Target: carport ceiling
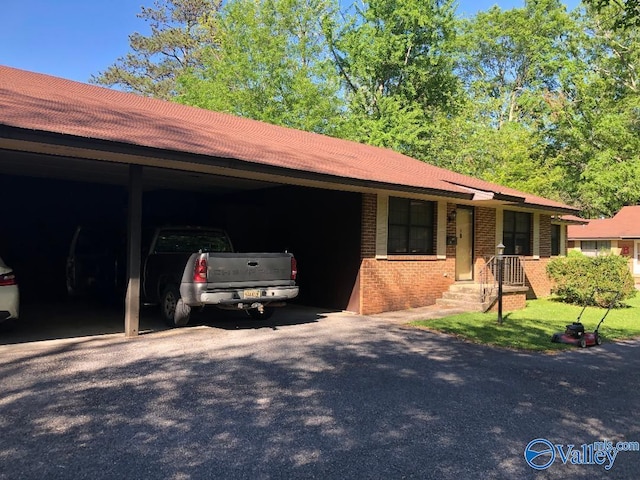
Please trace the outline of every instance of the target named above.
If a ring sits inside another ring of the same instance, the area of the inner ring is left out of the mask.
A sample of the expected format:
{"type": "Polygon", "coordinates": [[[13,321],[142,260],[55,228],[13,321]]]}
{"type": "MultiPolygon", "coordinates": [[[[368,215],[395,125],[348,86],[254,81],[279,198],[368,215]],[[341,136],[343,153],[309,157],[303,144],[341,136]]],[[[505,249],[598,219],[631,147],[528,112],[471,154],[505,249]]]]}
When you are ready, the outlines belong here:
{"type": "MultiPolygon", "coordinates": [[[[128,164],[103,161],[90,160],[0,149],[0,174],[57,179],[126,186],[129,180],[128,164]]],[[[222,194],[242,190],[254,190],[278,186],[277,184],[268,182],[201,173],[152,167],[145,167],[143,176],[144,190],[157,190],[162,189],[183,190],[222,194]]]]}

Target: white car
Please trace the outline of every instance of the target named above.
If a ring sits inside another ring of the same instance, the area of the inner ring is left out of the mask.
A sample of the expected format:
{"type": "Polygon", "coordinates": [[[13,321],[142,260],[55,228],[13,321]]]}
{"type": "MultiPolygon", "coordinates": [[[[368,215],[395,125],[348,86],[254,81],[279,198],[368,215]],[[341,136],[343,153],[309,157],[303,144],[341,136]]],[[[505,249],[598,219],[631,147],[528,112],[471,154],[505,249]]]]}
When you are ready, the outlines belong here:
{"type": "Polygon", "coordinates": [[[19,291],[17,282],[14,274],[11,268],[8,267],[0,257],[0,322],[11,319],[17,319],[19,315],[19,291]]]}

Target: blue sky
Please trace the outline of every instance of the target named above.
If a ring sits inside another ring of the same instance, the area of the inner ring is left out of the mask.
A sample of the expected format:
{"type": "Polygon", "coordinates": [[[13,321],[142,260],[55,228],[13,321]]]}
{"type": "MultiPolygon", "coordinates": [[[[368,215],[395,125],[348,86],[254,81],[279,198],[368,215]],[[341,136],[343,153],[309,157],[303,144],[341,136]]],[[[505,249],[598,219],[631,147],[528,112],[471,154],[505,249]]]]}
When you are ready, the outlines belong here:
{"type": "MultiPolygon", "coordinates": [[[[104,70],[118,58],[129,52],[128,35],[136,31],[146,33],[146,23],[136,16],[142,5],[151,6],[154,0],[11,0],[3,2],[0,8],[2,23],[0,30],[0,64],[85,82],[94,74],[104,70]]],[[[504,9],[523,6],[525,0],[459,0],[459,14],[471,15],[480,10],[485,10],[495,4],[504,9]]],[[[573,9],[579,0],[568,0],[564,3],[573,9]]]]}

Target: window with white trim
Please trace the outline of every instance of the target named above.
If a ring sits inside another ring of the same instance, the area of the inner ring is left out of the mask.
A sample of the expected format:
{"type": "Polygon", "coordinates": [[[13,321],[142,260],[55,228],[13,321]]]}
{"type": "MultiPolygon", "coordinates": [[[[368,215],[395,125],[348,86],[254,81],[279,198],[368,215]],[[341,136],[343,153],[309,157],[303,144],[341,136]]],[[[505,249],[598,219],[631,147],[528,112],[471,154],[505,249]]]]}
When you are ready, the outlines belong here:
{"type": "Polygon", "coordinates": [[[435,202],[395,197],[389,197],[388,233],[388,255],[394,255],[435,254],[434,242],[435,202]]]}
{"type": "Polygon", "coordinates": [[[532,251],[531,245],[532,215],[529,213],[504,210],[503,219],[503,243],[505,247],[504,253],[508,255],[531,255],[532,251]]]}

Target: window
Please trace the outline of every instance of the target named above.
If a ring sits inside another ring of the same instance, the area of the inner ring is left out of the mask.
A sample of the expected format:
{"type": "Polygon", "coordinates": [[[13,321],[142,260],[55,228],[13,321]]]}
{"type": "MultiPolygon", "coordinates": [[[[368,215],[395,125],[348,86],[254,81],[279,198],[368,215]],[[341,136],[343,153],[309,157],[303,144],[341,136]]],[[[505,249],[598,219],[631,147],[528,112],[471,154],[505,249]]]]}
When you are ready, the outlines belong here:
{"type": "Polygon", "coordinates": [[[231,252],[232,250],[228,238],[224,232],[215,230],[209,231],[203,231],[189,230],[185,231],[171,230],[163,230],[158,236],[155,247],[155,253],[183,253],[210,252],[231,252]]]}
{"type": "Polygon", "coordinates": [[[503,243],[505,246],[505,254],[510,255],[531,255],[531,214],[523,212],[504,211],[503,234],[503,243]]]}
{"type": "Polygon", "coordinates": [[[430,202],[394,197],[390,197],[389,204],[388,254],[434,254],[434,202],[430,202]]]}
{"type": "Polygon", "coordinates": [[[611,247],[611,243],[609,240],[601,241],[581,241],[581,249],[582,253],[588,256],[595,256],[599,253],[604,251],[606,252],[610,251],[611,247]]]}
{"type": "Polygon", "coordinates": [[[560,225],[551,224],[551,255],[554,256],[560,255],[560,225]]]}

